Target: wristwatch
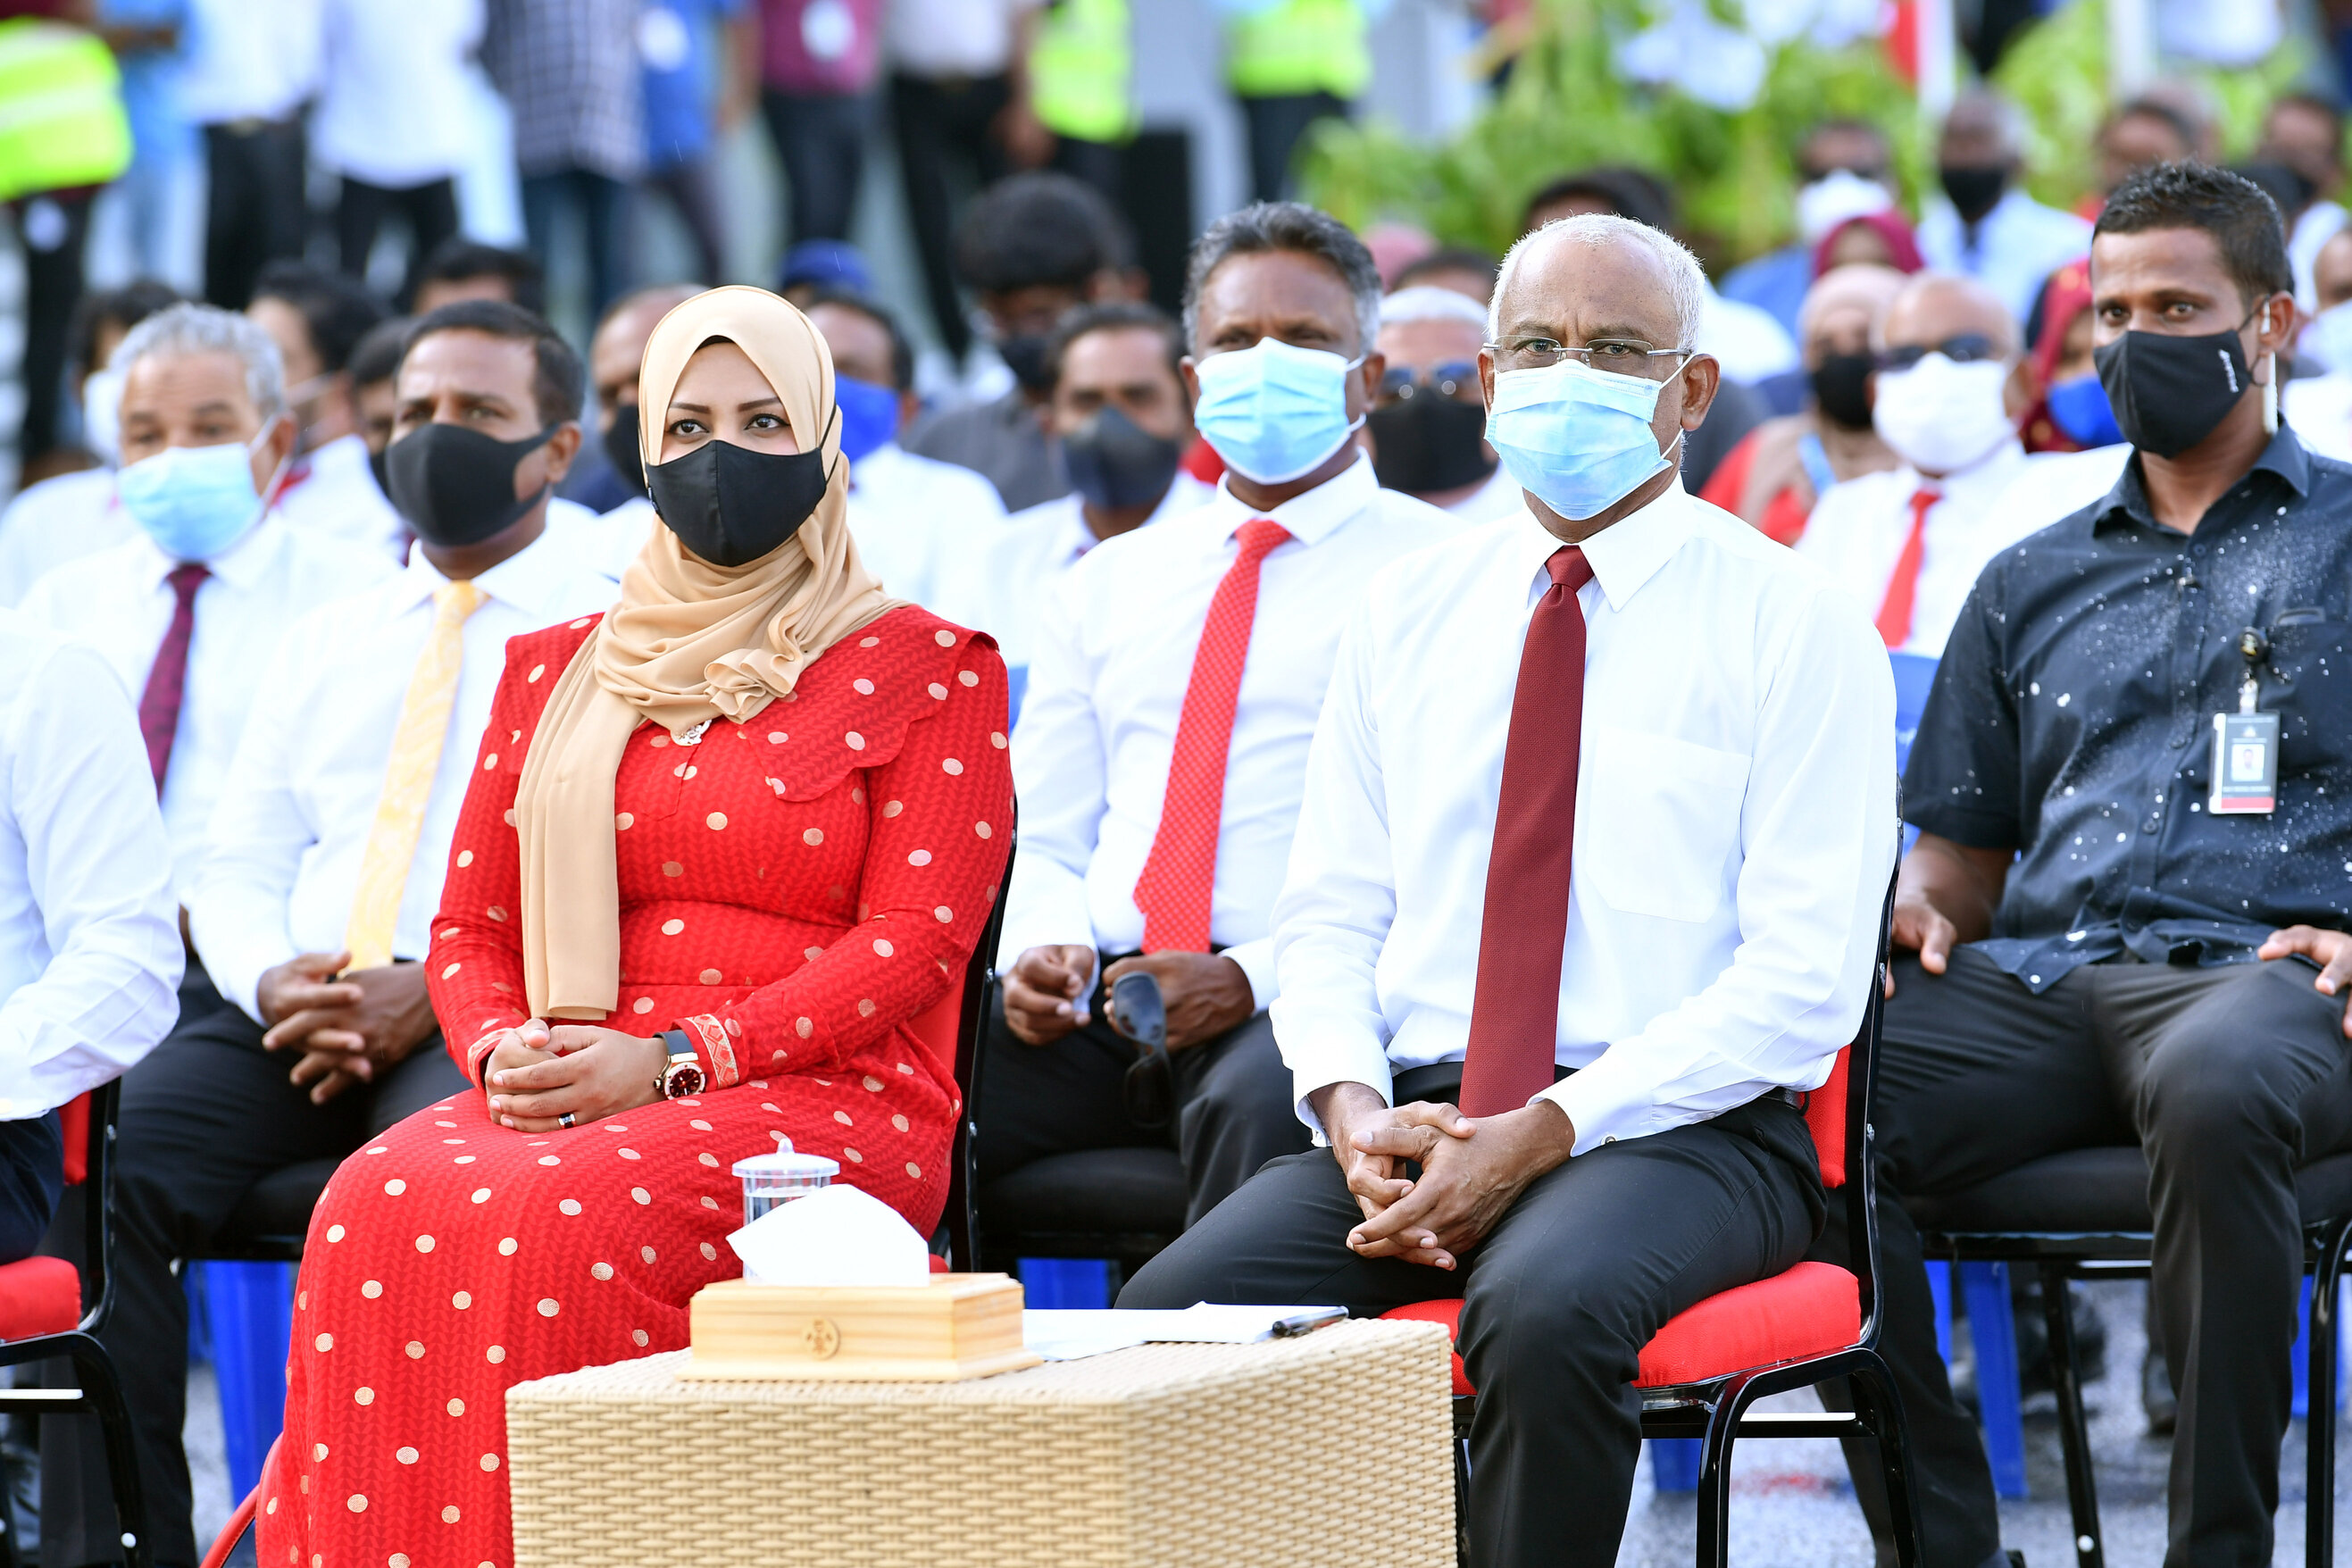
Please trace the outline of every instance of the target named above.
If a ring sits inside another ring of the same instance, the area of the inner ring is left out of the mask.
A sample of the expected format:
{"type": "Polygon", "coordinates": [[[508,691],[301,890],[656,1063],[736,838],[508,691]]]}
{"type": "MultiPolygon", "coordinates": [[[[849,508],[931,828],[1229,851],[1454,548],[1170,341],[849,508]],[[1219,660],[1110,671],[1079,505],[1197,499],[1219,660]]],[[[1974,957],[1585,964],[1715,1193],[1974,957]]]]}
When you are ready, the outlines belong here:
{"type": "Polygon", "coordinates": [[[668,1030],[658,1037],[665,1048],[666,1059],[654,1083],[662,1098],[673,1100],[698,1094],[707,1087],[708,1076],[696,1048],[688,1034],[682,1030],[668,1030]]]}

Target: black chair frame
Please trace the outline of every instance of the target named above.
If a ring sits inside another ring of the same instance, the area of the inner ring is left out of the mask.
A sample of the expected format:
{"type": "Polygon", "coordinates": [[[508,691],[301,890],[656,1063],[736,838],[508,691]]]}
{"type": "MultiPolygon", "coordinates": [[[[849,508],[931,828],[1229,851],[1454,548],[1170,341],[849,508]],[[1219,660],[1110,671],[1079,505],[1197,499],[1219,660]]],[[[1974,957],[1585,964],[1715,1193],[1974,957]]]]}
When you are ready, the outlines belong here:
{"type": "MultiPolygon", "coordinates": [[[[1848,1264],[1859,1282],[1863,1328],[1856,1345],[1823,1355],[1738,1372],[1699,1382],[1642,1390],[1641,1426],[1644,1438],[1699,1438],[1704,1445],[1696,1494],[1696,1560],[1701,1568],[1728,1568],[1731,1460],[1738,1438],[1871,1437],[1878,1447],[1891,1514],[1897,1563],[1912,1568],[1923,1559],[1915,1478],[1900,1401],[1890,1370],[1879,1352],[1880,1322],[1875,1286],[1878,1257],[1873,1135],[1868,1118],[1884,1010],[1884,983],[1893,889],[1890,880],[1864,1015],[1849,1047],[1845,1140],[1847,1180],[1831,1200],[1843,1199],[1849,1237],[1862,1238],[1860,1253],[1848,1264]],[[1759,1399],[1846,1378],[1854,1407],[1852,1411],[1756,1413],[1750,1408],[1759,1399]]],[[[1467,1437],[1476,1402],[1474,1394],[1454,1398],[1457,1521],[1466,1521],[1467,1437]]]]}
{"type": "MultiPolygon", "coordinates": [[[[78,1386],[0,1388],[0,1412],[42,1415],[89,1414],[99,1419],[121,1545],[129,1568],[150,1568],[152,1563],[144,1500],[125,1402],[109,1353],[96,1336],[110,1318],[114,1301],[114,1279],[110,1267],[113,1212],[114,1150],[119,1083],[110,1082],[90,1092],[86,1173],[82,1186],[85,1226],[82,1273],[84,1313],[72,1330],[0,1343],[0,1368],[63,1358],[74,1368],[78,1386]]],[[[11,1531],[0,1529],[0,1568],[14,1568],[18,1560],[11,1531]]]]}
{"type": "Polygon", "coordinates": [[[996,974],[993,967],[1017,854],[1018,832],[1016,802],[994,903],[965,968],[954,1069],[962,1101],[951,1147],[950,1185],[941,1224],[951,1267],[961,1273],[980,1268],[976,1150],[979,1134],[978,1110],[983,1047],[996,974]]]}
{"type": "MultiPolygon", "coordinates": [[[[2092,1449],[2066,1284],[2068,1280],[2147,1278],[2154,1237],[2145,1232],[1943,1231],[1922,1228],[1924,1255],[1958,1262],[1997,1261],[2034,1267],[2040,1274],[2077,1568],[2105,1568],[2104,1538],[2100,1523],[2092,1449]]],[[[2347,1214],[2305,1226],[2305,1268],[2315,1275],[2307,1349],[2306,1499],[2305,1561],[2307,1568],[2333,1568],[2339,1287],[2352,1256],[2352,1215],[2347,1214]]]]}

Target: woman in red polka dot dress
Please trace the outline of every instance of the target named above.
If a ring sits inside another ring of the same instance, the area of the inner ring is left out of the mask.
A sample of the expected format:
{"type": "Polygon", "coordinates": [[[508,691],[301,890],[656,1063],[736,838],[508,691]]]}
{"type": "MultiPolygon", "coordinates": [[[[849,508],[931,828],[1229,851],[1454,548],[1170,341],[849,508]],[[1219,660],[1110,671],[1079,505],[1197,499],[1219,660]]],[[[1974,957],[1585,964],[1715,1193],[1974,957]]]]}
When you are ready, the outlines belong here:
{"type": "Polygon", "coordinates": [[[314,1213],[299,1289],[284,1436],[263,1481],[259,1561],[272,1568],[505,1567],[512,1561],[502,1394],[515,1382],[683,1347],[692,1293],[740,1269],[723,1238],[741,1222],[734,1162],[792,1140],[930,1233],[942,1208],[957,1094],[951,1071],[906,1026],[960,979],[997,890],[1011,818],[1004,668],[989,640],[887,598],[858,562],[845,525],[829,354],[803,316],[765,291],[727,288],[683,303],[656,330],[641,376],[641,435],[662,528],[627,574],[614,612],[515,639],[461,818],[428,961],[433,999],[452,1050],[483,1090],[424,1110],[345,1161],[314,1213]]]}

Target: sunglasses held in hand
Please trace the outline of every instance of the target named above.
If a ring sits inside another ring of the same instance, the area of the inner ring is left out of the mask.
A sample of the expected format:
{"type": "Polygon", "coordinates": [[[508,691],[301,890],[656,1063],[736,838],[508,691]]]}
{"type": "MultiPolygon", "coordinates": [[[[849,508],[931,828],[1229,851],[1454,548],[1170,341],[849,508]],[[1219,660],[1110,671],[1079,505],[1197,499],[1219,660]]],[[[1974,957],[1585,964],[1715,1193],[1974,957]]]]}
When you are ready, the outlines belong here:
{"type": "Polygon", "coordinates": [[[1164,1128],[1172,1117],[1174,1094],[1171,1062],[1166,1047],[1166,1018],[1164,1000],[1157,979],[1147,972],[1131,972],[1120,977],[1111,989],[1107,1010],[1113,1031],[1138,1043],[1142,1051],[1125,1075],[1123,1085],[1125,1103],[1131,1120],[1141,1128],[1164,1128]]]}

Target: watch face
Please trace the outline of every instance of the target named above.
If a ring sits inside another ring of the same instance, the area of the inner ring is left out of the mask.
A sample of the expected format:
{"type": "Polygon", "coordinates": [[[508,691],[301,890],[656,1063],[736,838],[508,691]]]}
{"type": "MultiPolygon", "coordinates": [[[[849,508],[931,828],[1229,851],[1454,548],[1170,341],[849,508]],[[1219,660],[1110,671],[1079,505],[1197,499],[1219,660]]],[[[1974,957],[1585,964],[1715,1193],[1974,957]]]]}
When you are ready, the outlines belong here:
{"type": "Polygon", "coordinates": [[[706,1079],[699,1065],[686,1063],[671,1068],[667,1079],[667,1097],[674,1099],[700,1093],[706,1079]]]}

